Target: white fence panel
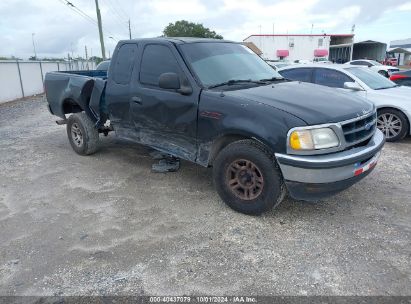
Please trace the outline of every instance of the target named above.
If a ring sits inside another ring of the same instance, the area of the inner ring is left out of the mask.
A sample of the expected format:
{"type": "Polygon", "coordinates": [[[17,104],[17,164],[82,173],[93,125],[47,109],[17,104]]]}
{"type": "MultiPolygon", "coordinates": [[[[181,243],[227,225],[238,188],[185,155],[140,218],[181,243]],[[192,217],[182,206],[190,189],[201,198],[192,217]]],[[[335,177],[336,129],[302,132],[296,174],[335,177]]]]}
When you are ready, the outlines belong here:
{"type": "Polygon", "coordinates": [[[86,62],[82,61],[62,62],[40,61],[17,61],[2,60],[0,63],[0,103],[3,102],[9,101],[23,97],[43,93],[43,79],[47,72],[58,71],[85,70],[93,70],[96,66],[95,62],[90,61],[86,62]]]}
{"type": "Polygon", "coordinates": [[[18,68],[16,62],[9,62],[5,63],[0,63],[0,102],[4,101],[17,99],[23,97],[21,89],[18,68]]]}
{"type": "Polygon", "coordinates": [[[43,93],[43,82],[41,76],[41,72],[40,65],[38,62],[26,63],[20,63],[20,67],[21,75],[23,86],[25,96],[28,96],[43,93]]]}
{"type": "Polygon", "coordinates": [[[42,65],[43,77],[45,77],[45,74],[48,72],[58,71],[58,64],[55,62],[42,62],[42,65]]]}

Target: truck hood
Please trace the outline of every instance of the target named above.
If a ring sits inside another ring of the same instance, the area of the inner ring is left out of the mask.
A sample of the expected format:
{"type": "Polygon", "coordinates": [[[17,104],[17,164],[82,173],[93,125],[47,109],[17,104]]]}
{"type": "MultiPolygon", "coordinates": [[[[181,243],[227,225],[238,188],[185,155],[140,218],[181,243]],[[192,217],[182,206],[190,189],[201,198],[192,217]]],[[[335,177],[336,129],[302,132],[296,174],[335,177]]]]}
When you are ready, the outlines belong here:
{"type": "Polygon", "coordinates": [[[256,87],[247,89],[223,92],[225,95],[240,99],[244,99],[267,105],[289,113],[303,120],[310,125],[339,122],[361,116],[373,110],[373,104],[360,97],[344,92],[344,91],[308,83],[298,82],[283,82],[270,85],[256,87]]]}

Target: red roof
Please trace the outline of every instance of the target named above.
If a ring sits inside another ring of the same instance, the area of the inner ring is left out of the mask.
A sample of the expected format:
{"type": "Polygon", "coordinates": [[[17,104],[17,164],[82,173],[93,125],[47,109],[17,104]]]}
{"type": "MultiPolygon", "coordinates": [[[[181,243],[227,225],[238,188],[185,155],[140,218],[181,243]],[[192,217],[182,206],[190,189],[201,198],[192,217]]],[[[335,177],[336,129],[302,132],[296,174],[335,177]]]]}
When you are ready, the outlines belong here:
{"type": "Polygon", "coordinates": [[[261,37],[263,36],[270,37],[274,37],[279,36],[277,37],[286,36],[307,36],[322,37],[326,36],[339,37],[352,37],[355,35],[353,34],[253,34],[242,40],[244,41],[253,36],[261,37]]]}

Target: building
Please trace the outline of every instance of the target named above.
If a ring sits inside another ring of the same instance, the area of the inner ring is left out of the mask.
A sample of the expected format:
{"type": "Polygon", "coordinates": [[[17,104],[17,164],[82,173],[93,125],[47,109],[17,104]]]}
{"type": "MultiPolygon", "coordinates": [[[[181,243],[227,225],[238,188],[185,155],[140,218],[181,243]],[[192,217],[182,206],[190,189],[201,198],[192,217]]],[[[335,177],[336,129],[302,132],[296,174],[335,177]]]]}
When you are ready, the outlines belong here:
{"type": "Polygon", "coordinates": [[[251,42],[259,48],[262,52],[261,58],[273,60],[278,59],[286,59],[291,61],[298,60],[312,60],[316,57],[326,57],[332,60],[345,62],[351,60],[354,34],[348,34],[332,35],[326,34],[278,34],[274,35],[252,35],[243,40],[246,42],[251,42]]]}
{"type": "Polygon", "coordinates": [[[411,62],[411,38],[407,39],[390,41],[390,47],[388,51],[388,53],[393,55],[394,57],[398,59],[399,65],[409,65],[411,62]]]}
{"type": "Polygon", "coordinates": [[[375,60],[380,62],[384,60],[386,56],[387,47],[386,43],[371,40],[367,40],[365,41],[357,42],[353,44],[353,53],[352,58],[353,60],[358,59],[370,59],[375,60]]]}

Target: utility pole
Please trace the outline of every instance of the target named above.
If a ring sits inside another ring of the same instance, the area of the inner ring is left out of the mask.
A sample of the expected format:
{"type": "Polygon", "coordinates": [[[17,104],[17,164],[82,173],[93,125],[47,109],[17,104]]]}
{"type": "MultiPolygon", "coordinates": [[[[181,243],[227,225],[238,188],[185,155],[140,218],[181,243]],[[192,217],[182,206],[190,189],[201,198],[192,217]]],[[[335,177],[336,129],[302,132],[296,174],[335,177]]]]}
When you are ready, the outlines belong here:
{"type": "Polygon", "coordinates": [[[85,52],[86,66],[87,70],[89,70],[88,59],[87,47],[85,44],[85,52]]]}
{"type": "Polygon", "coordinates": [[[97,17],[98,23],[99,35],[101,47],[102,57],[104,61],[106,58],[105,53],[104,40],[103,36],[102,25],[101,16],[98,4],[98,0],[95,0],[96,8],[97,17]]]}
{"type": "Polygon", "coordinates": [[[32,41],[34,53],[34,60],[37,60],[36,48],[35,47],[34,37],[35,33],[32,33],[32,41]]]}
{"type": "Polygon", "coordinates": [[[130,18],[128,21],[129,35],[129,39],[131,40],[132,39],[131,35],[131,31],[130,18]]]}

